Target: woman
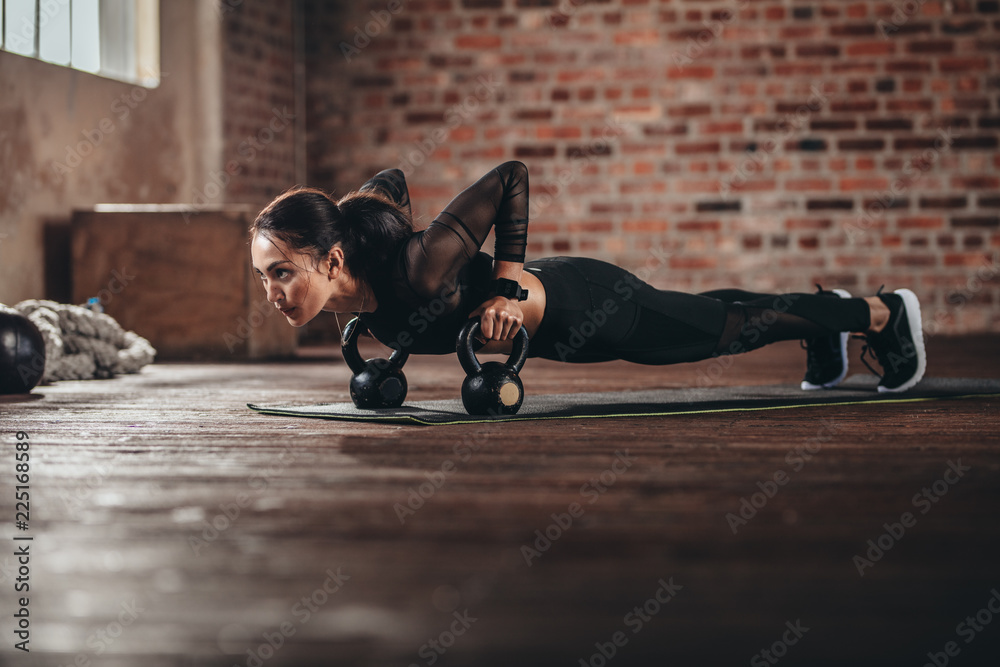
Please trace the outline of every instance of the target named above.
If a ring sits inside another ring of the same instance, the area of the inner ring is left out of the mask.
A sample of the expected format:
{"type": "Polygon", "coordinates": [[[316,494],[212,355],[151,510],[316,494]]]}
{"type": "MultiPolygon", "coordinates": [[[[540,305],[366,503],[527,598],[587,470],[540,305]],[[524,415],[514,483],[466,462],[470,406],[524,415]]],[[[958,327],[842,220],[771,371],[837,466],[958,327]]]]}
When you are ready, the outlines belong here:
{"type": "Polygon", "coordinates": [[[303,326],[322,310],[359,313],[366,328],[383,344],[413,353],[453,353],[458,330],[468,318],[479,317],[481,353],[506,352],[522,324],[530,335],[529,355],[570,362],[592,362],[620,359],[645,364],[671,364],[748,351],[778,340],[807,340],[807,369],[802,389],[835,387],[847,373],[846,343],[849,331],[862,335],[883,368],[879,392],[903,392],[919,382],[926,365],[918,300],[909,290],[857,299],[843,291],[774,295],[727,290],[690,294],[655,289],[619,267],[592,259],[557,257],[524,263],[528,222],[528,173],[524,164],[514,161],[499,165],[453,199],[425,231],[413,231],[406,183],[400,170],[386,170],[337,202],[315,189],[295,189],[276,198],[259,215],[251,228],[253,265],[263,281],[268,297],[293,326],[303,326]],[[479,251],[492,228],[496,237],[493,257],[479,251]]]}

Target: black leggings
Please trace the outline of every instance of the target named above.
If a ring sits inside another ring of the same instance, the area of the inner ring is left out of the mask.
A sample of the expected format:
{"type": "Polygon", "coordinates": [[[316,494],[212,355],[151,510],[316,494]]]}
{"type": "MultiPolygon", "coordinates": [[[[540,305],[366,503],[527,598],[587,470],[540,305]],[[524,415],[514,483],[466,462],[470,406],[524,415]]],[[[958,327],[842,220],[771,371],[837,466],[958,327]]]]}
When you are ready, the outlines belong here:
{"type": "Polygon", "coordinates": [[[547,295],[543,322],[528,346],[530,356],[576,363],[598,362],[620,359],[636,363],[658,365],[697,361],[713,356],[745,352],[779,340],[809,339],[846,331],[865,331],[870,325],[870,310],[863,298],[832,298],[831,293],[770,295],[736,290],[719,290],[696,295],[653,288],[629,272],[612,264],[588,258],[557,257],[527,262],[524,267],[542,282],[547,295]]]}

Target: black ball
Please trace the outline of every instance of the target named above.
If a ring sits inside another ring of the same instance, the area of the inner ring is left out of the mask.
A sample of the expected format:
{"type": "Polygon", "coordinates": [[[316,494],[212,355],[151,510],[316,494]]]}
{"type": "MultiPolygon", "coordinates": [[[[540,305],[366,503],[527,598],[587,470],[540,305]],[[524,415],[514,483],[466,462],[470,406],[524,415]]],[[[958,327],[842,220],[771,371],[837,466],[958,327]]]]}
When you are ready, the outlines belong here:
{"type": "Polygon", "coordinates": [[[38,384],[44,373],[46,356],[43,338],[37,327],[23,315],[0,311],[0,394],[16,394],[27,393],[38,384]]]}

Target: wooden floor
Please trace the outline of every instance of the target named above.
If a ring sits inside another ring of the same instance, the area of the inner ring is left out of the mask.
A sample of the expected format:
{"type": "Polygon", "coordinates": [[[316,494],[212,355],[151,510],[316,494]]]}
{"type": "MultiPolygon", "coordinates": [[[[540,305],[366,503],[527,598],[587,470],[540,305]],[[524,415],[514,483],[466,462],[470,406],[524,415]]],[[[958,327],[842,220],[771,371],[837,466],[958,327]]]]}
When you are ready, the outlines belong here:
{"type": "MultiPolygon", "coordinates": [[[[429,427],[353,424],[258,415],[244,403],[344,401],[349,373],[338,357],[319,357],[276,364],[157,364],[132,377],[38,387],[33,398],[0,401],[5,490],[14,478],[14,432],[31,437],[30,528],[15,532],[12,492],[4,491],[3,506],[11,522],[0,554],[3,581],[0,663],[23,665],[691,665],[934,665],[998,664],[1000,641],[1000,588],[1000,398],[662,417],[429,427]],[[14,533],[30,541],[30,656],[14,651],[16,559],[14,533]]],[[[574,367],[530,359],[522,374],[528,394],[684,386],[711,377],[716,385],[798,383],[805,360],[796,343],[784,343],[736,359],[730,368],[714,362],[659,368],[614,363],[574,367]]],[[[929,340],[929,376],[1000,378],[1000,337],[929,340]]],[[[455,397],[463,375],[454,358],[411,358],[406,367],[412,400],[455,397]]]]}

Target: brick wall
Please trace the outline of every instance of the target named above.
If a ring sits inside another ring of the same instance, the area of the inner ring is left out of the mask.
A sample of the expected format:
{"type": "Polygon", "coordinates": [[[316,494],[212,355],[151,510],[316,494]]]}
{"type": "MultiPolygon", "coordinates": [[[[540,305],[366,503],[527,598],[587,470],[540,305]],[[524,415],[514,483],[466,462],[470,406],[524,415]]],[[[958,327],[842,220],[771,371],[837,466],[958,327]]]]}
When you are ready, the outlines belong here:
{"type": "MultiPolygon", "coordinates": [[[[296,123],[294,78],[295,50],[293,0],[216,0],[220,11],[223,49],[223,84],[222,107],[224,146],[222,172],[212,182],[227,183],[218,196],[219,203],[248,203],[260,208],[276,195],[295,184],[295,141],[296,123]]],[[[216,191],[209,182],[204,193],[207,199],[216,191]]]]}
{"type": "Polygon", "coordinates": [[[910,286],[922,296],[928,333],[1000,329],[1000,66],[1000,17],[997,0],[812,2],[640,0],[378,0],[331,4],[305,1],[310,184],[346,193],[380,168],[399,165],[407,174],[419,224],[427,224],[455,193],[501,160],[520,159],[529,166],[532,190],[529,257],[574,253],[608,259],[633,269],[658,286],[695,291],[726,286],[771,290],[810,290],[815,282],[868,295],[880,286],[910,286]]]}

